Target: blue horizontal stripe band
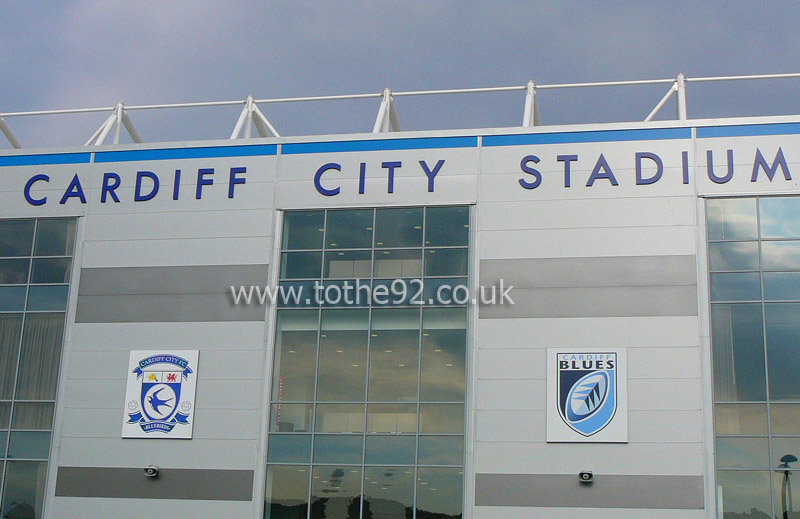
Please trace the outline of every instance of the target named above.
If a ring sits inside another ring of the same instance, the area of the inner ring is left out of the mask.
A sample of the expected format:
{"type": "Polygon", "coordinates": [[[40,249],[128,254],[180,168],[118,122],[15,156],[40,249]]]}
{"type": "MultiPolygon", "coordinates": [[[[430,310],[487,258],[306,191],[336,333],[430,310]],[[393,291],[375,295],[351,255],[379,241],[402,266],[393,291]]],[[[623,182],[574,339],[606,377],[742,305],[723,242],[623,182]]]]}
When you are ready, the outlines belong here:
{"type": "Polygon", "coordinates": [[[41,155],[28,155],[0,156],[0,167],[5,166],[20,166],[43,165],[74,164],[82,164],[90,162],[90,153],[85,152],[83,153],[69,153],[41,155]]]}
{"type": "Polygon", "coordinates": [[[277,155],[277,145],[273,144],[262,145],[223,146],[209,147],[176,148],[99,152],[95,153],[95,163],[177,159],[261,156],[277,155]]]}
{"type": "Polygon", "coordinates": [[[281,154],[300,154],[342,152],[377,151],[427,149],[458,148],[468,148],[477,147],[478,143],[477,137],[471,136],[469,137],[444,137],[397,139],[381,139],[357,141],[320,142],[306,143],[287,143],[282,146],[281,154]]]}
{"type": "Polygon", "coordinates": [[[697,138],[731,137],[738,136],[784,135],[796,134],[800,134],[800,123],[772,123],[770,124],[738,125],[736,126],[720,126],[698,127],[696,132],[697,138]]]}
{"type": "Polygon", "coordinates": [[[571,143],[604,142],[654,140],[691,139],[691,128],[664,128],[664,129],[620,130],[603,130],[578,132],[541,133],[498,135],[483,136],[482,144],[487,147],[502,146],[571,143]]]}

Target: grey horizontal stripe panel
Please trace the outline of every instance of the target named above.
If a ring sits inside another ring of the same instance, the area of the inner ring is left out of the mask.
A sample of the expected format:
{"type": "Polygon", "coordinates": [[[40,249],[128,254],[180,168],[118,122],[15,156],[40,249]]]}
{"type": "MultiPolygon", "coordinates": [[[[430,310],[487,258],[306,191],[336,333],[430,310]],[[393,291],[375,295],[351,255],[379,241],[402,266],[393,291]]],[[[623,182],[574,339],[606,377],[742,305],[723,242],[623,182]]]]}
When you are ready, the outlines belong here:
{"type": "Polygon", "coordinates": [[[577,475],[527,474],[476,474],[475,506],[559,507],[590,508],[684,509],[704,509],[704,485],[702,476],[626,475],[595,475],[594,482],[589,485],[579,483],[577,475]]]}
{"type": "Polygon", "coordinates": [[[506,286],[511,285],[521,288],[582,287],[620,286],[696,285],[697,279],[695,255],[674,255],[672,256],[631,256],[575,258],[532,258],[489,260],[480,260],[480,283],[485,286],[491,285],[503,279],[506,286]]]}
{"type": "Polygon", "coordinates": [[[65,497],[84,497],[203,500],[236,501],[252,501],[254,471],[250,470],[188,469],[161,469],[157,478],[149,478],[144,476],[142,468],[58,467],[55,495],[65,497]]]}
{"type": "Polygon", "coordinates": [[[522,318],[618,317],[663,316],[697,316],[698,310],[696,286],[653,286],[649,287],[609,287],[520,289],[515,287],[508,293],[515,304],[507,304],[485,305],[480,307],[479,314],[480,319],[522,318]]]}

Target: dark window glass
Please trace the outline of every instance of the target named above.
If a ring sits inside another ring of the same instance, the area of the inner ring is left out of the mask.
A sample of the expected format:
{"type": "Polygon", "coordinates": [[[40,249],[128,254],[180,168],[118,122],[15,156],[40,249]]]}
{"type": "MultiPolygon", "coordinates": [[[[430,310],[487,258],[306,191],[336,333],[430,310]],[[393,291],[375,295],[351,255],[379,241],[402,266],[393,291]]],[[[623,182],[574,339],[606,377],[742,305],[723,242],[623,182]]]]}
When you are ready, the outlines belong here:
{"type": "Polygon", "coordinates": [[[329,308],[334,307],[343,307],[347,308],[358,307],[368,307],[370,300],[371,283],[369,279],[350,279],[346,280],[325,280],[319,296],[322,300],[324,306],[329,308]]]}
{"type": "Polygon", "coordinates": [[[759,266],[758,249],[758,242],[720,242],[709,244],[709,252],[710,270],[715,271],[758,270],[759,266]]]}
{"type": "Polygon", "coordinates": [[[280,403],[271,405],[270,420],[270,432],[310,432],[311,428],[313,409],[313,404],[293,404],[280,403]]]}
{"type": "Polygon", "coordinates": [[[716,401],[764,401],[766,397],[766,377],[764,363],[764,346],[761,304],[714,304],[712,308],[712,344],[714,375],[714,393],[716,401]]]}
{"type": "Polygon", "coordinates": [[[34,248],[34,256],[64,256],[71,255],[74,247],[76,222],[73,218],[69,220],[39,220],[36,235],[36,240],[34,248]]]}
{"type": "Polygon", "coordinates": [[[31,279],[31,283],[69,283],[71,270],[71,258],[47,258],[45,259],[34,259],[31,279]]]}
{"type": "Polygon", "coordinates": [[[425,253],[425,276],[462,276],[467,275],[468,267],[468,253],[467,249],[428,249],[425,253]]]}
{"type": "Polygon", "coordinates": [[[13,397],[16,369],[22,329],[22,323],[23,319],[21,314],[0,314],[0,371],[3,375],[0,379],[0,400],[9,400],[13,397]]]}
{"type": "Polygon", "coordinates": [[[376,216],[375,248],[387,247],[397,248],[404,247],[421,247],[422,240],[423,208],[403,208],[399,209],[377,209],[376,216]]]}
{"type": "Polygon", "coordinates": [[[416,437],[412,436],[406,436],[376,435],[366,437],[365,456],[365,463],[372,465],[413,465],[415,458],[416,437]]]}
{"type": "Polygon", "coordinates": [[[800,303],[774,303],[765,305],[766,335],[770,396],[770,400],[800,400],[800,348],[800,303]]]}
{"type": "Polygon", "coordinates": [[[448,433],[463,434],[465,428],[464,423],[464,404],[420,404],[420,432],[425,433],[448,433]]]}
{"type": "Polygon", "coordinates": [[[797,519],[800,515],[800,489],[797,484],[797,462],[793,462],[788,465],[795,470],[789,471],[780,470],[773,473],[773,489],[775,512],[774,518],[779,519],[797,519]]]}
{"type": "Polygon", "coordinates": [[[468,245],[469,239],[469,207],[433,207],[426,210],[425,236],[425,245],[433,247],[440,246],[464,246],[468,245]]]}
{"type": "Polygon", "coordinates": [[[317,343],[318,312],[313,310],[286,310],[278,312],[272,395],[274,401],[313,401],[317,343]]]}
{"type": "Polygon", "coordinates": [[[313,462],[316,464],[322,463],[345,464],[361,464],[362,459],[363,435],[337,435],[317,434],[314,438],[314,451],[313,462]]]}
{"type": "MultiPolygon", "coordinates": [[[[0,429],[9,429],[11,410],[11,406],[10,402],[0,402],[0,429]]],[[[2,451],[4,447],[0,447],[0,451],[2,451]]],[[[0,453],[0,458],[2,455],[0,453]]]]}
{"type": "Polygon", "coordinates": [[[767,468],[769,465],[769,450],[767,438],[730,437],[717,437],[716,442],[716,463],[718,468],[767,468]]]}
{"type": "Polygon", "coordinates": [[[800,460],[800,438],[790,438],[772,437],[772,460],[773,468],[798,468],[800,465],[797,460],[800,460]]]}
{"type": "Polygon", "coordinates": [[[7,445],[9,433],[8,431],[0,431],[0,458],[5,457],[7,452],[7,445]]]}
{"type": "Polygon", "coordinates": [[[12,422],[12,428],[22,430],[48,430],[52,428],[54,404],[50,403],[39,403],[19,402],[14,405],[14,414],[12,422]]]}
{"type": "Polygon", "coordinates": [[[730,435],[766,435],[768,432],[767,415],[767,408],[766,404],[717,404],[714,406],[715,428],[717,434],[730,435]]]}
{"type": "Polygon", "coordinates": [[[762,268],[765,270],[800,270],[800,241],[765,241],[761,243],[762,255],[762,268]]]}
{"type": "Polygon", "coordinates": [[[368,310],[323,310],[320,338],[320,355],[317,394],[317,401],[341,401],[364,400],[366,381],[367,347],[369,315],[368,310]]]}
{"type": "Polygon", "coordinates": [[[752,273],[722,273],[710,274],[711,286],[711,301],[740,301],[761,300],[761,289],[759,273],[754,272],[752,273]]]}
{"type": "Polygon", "coordinates": [[[418,465],[446,465],[457,466],[463,464],[463,460],[464,440],[463,436],[419,436],[418,465]]]}
{"type": "Polygon", "coordinates": [[[445,401],[463,402],[465,397],[466,341],[466,320],[467,312],[465,308],[456,309],[423,309],[422,352],[422,365],[420,387],[420,401],[445,401]]]}
{"type": "Polygon", "coordinates": [[[69,287],[65,285],[54,286],[30,286],[28,295],[27,310],[32,311],[66,311],[69,287]]]}
{"type": "Polygon", "coordinates": [[[296,252],[294,253],[283,253],[281,264],[281,279],[319,278],[321,274],[322,252],[296,252]]]}
{"type": "Polygon", "coordinates": [[[759,202],[761,233],[761,238],[791,238],[800,237],[800,197],[772,197],[768,198],[760,198],[759,202]]]}
{"type": "Polygon", "coordinates": [[[800,272],[773,272],[763,274],[764,295],[764,299],[768,301],[785,300],[800,300],[800,272]]]}
{"type": "Polygon", "coordinates": [[[361,468],[341,466],[315,466],[313,470],[311,501],[311,518],[330,519],[358,519],[360,511],[361,477],[361,468]]]}
{"type": "Polygon", "coordinates": [[[419,309],[396,309],[384,310],[373,310],[370,349],[370,364],[368,397],[369,401],[414,401],[417,396],[417,371],[419,352],[419,309]]]}
{"type": "Polygon", "coordinates": [[[42,507],[46,482],[47,462],[31,461],[9,461],[6,465],[5,486],[1,509],[4,517],[13,518],[37,518],[42,517],[42,507]]]}
{"type": "Polygon", "coordinates": [[[413,433],[417,432],[417,413],[416,404],[369,404],[367,407],[367,432],[372,433],[413,433]]]}
{"type": "Polygon", "coordinates": [[[413,305],[418,306],[423,302],[422,286],[422,280],[418,278],[413,278],[408,280],[390,279],[377,279],[374,281],[373,300],[373,306],[409,306],[413,305]]]}
{"type": "Polygon", "coordinates": [[[265,503],[265,519],[307,519],[309,481],[310,469],[306,466],[291,466],[269,465],[267,469],[265,503]]]}
{"type": "Polygon", "coordinates": [[[371,269],[372,255],[371,251],[350,251],[337,250],[325,252],[324,260],[324,278],[369,278],[371,275],[371,269]]]}
{"type": "Polygon", "coordinates": [[[10,259],[0,260],[0,285],[5,284],[26,284],[28,281],[28,269],[29,271],[30,260],[26,258],[27,259],[10,259]]]}
{"type": "MultiPolygon", "coordinates": [[[[319,306],[318,297],[315,291],[315,284],[320,283],[317,281],[297,281],[289,282],[285,281],[279,283],[280,289],[278,303],[279,308],[313,308],[319,306]]],[[[257,296],[254,292],[253,299],[257,296]]]]}
{"type": "Polygon", "coordinates": [[[30,256],[32,247],[34,228],[34,220],[21,221],[7,220],[5,221],[0,221],[0,257],[30,256]]]}
{"type": "Polygon", "coordinates": [[[758,235],[755,198],[744,199],[709,199],[706,204],[708,235],[709,240],[724,240],[755,239],[758,235]]]}
{"type": "Polygon", "coordinates": [[[459,519],[462,515],[462,504],[463,470],[452,468],[419,468],[417,478],[416,519],[459,519]]]}
{"type": "Polygon", "coordinates": [[[412,516],[413,506],[414,476],[412,467],[367,467],[364,471],[364,517],[371,517],[375,519],[407,519],[412,516]],[[367,515],[369,511],[373,515],[367,515]]]}
{"type": "Polygon", "coordinates": [[[800,404],[770,404],[770,417],[772,434],[781,435],[800,435],[800,404]]]}
{"type": "Polygon", "coordinates": [[[311,435],[299,434],[273,434],[269,436],[267,458],[269,462],[278,463],[309,463],[311,456],[311,435]]]}
{"type": "Polygon", "coordinates": [[[362,433],[364,430],[364,417],[365,405],[362,403],[352,404],[316,404],[315,432],[339,433],[362,433]]]}
{"type": "Polygon", "coordinates": [[[424,289],[423,298],[428,304],[443,305],[465,305],[469,300],[469,293],[467,287],[467,280],[464,278],[429,278],[424,281],[424,289]]]}
{"type": "Polygon", "coordinates": [[[722,488],[718,490],[718,499],[722,500],[722,519],[759,518],[772,517],[772,511],[770,489],[770,475],[768,471],[729,471],[719,470],[717,474],[717,485],[722,488]]]}
{"type": "Polygon", "coordinates": [[[282,249],[287,250],[310,249],[322,249],[324,228],[324,211],[291,211],[284,214],[283,235],[282,249]]]}
{"type": "Polygon", "coordinates": [[[50,432],[12,432],[9,439],[8,454],[8,458],[33,459],[48,459],[50,440],[50,432]]]}
{"type": "Polygon", "coordinates": [[[375,251],[374,262],[374,277],[380,277],[398,278],[405,277],[418,277],[422,275],[422,253],[421,249],[403,249],[399,250],[381,250],[375,251]]]}
{"type": "Polygon", "coordinates": [[[25,286],[18,287],[14,286],[12,287],[0,287],[0,311],[22,311],[25,306],[26,290],[27,290],[25,286]]]}
{"type": "Polygon", "coordinates": [[[327,212],[326,243],[326,248],[342,249],[351,248],[371,248],[373,232],[373,211],[369,209],[360,209],[358,210],[332,210],[327,212]]]}

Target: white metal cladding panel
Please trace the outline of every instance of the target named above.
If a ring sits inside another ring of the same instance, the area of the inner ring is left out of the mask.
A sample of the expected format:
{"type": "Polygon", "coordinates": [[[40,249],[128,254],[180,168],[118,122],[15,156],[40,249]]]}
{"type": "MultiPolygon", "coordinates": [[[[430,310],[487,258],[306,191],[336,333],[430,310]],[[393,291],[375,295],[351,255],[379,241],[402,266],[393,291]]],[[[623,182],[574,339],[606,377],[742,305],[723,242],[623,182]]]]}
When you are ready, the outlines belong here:
{"type": "MultiPolygon", "coordinates": [[[[585,519],[589,517],[593,519],[651,519],[655,517],[662,519],[698,519],[705,518],[707,514],[702,510],[628,509],[610,508],[606,509],[592,508],[556,508],[536,507],[535,512],[536,519],[585,519]]],[[[530,508],[520,507],[475,506],[473,510],[473,519],[528,519],[532,517],[530,508]]]]}
{"type": "MultiPolygon", "coordinates": [[[[169,344],[171,348],[181,349],[212,348],[215,353],[234,350],[262,351],[264,346],[265,322],[216,322],[148,323],[144,326],[139,323],[76,323],[71,326],[71,352],[92,351],[110,351],[117,350],[127,352],[133,349],[140,349],[147,344],[169,344]]],[[[207,351],[203,350],[202,355],[207,351]]]]}
{"type": "Polygon", "coordinates": [[[252,502],[220,501],[165,500],[159,499],[152,500],[142,499],[124,499],[120,498],[112,499],[90,499],[79,497],[62,497],[58,496],[48,502],[48,509],[59,512],[49,515],[55,518],[93,518],[97,517],[121,519],[140,519],[148,515],[155,515],[149,511],[157,511],[158,517],[182,517],[202,519],[218,519],[222,517],[233,518],[247,518],[253,516],[253,506],[252,502]]]}

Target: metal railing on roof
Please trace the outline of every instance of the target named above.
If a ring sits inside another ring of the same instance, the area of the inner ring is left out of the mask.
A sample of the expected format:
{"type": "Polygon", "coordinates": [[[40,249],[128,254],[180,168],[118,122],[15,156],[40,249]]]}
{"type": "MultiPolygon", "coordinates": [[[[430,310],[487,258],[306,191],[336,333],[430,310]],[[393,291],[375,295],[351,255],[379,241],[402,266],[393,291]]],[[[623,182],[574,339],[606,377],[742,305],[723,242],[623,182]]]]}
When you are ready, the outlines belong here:
{"type": "Polygon", "coordinates": [[[111,113],[84,145],[88,146],[104,144],[110,135],[114,144],[119,144],[122,127],[126,130],[133,142],[139,143],[143,142],[127,113],[132,111],[244,105],[229,139],[251,138],[253,126],[260,137],[281,136],[257,105],[267,104],[380,98],[380,105],[372,133],[383,133],[401,130],[394,98],[400,97],[522,91],[526,93],[521,127],[541,126],[537,96],[537,92],[543,90],[648,85],[671,85],[666,93],[645,118],[644,122],[651,121],[674,95],[676,99],[676,120],[687,120],[686,95],[686,83],[791,78],[800,78],[800,73],[793,73],[686,78],[682,73],[674,78],[642,80],[552,84],[537,84],[532,81],[520,86],[452,89],[393,92],[388,88],[379,93],[262,99],[257,99],[250,95],[244,100],[143,105],[125,105],[121,103],[110,107],[25,111],[0,113],[0,130],[13,147],[19,149],[23,147],[4,118],[68,114],[111,113]]]}

